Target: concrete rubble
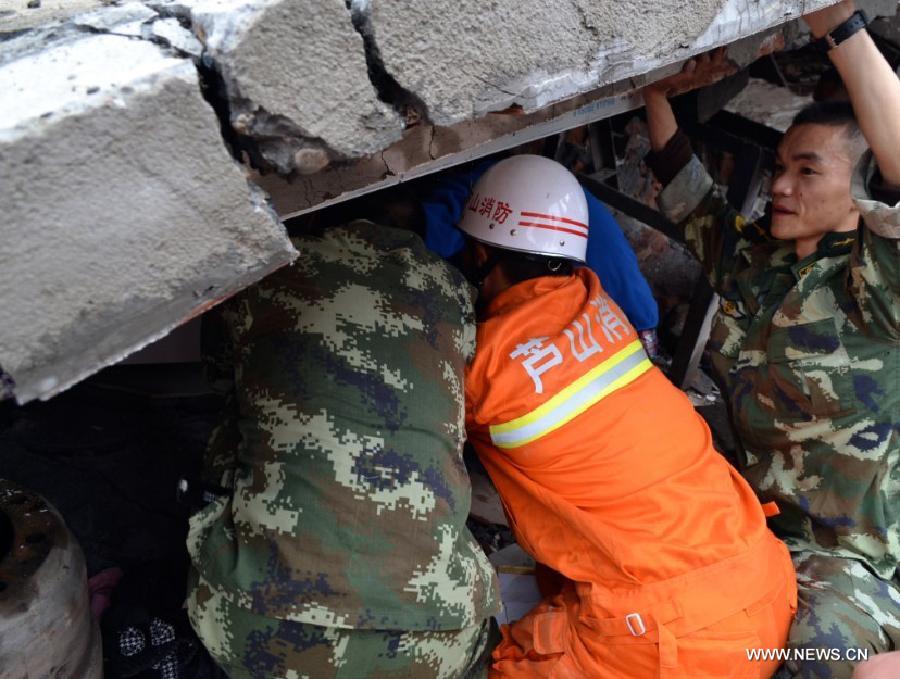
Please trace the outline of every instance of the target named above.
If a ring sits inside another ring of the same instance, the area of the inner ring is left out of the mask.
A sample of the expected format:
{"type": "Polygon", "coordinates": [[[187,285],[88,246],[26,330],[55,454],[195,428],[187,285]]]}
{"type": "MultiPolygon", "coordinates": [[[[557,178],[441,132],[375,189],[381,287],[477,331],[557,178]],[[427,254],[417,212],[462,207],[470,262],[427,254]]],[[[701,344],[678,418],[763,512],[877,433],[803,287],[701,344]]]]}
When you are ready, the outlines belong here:
{"type": "Polygon", "coordinates": [[[787,130],[796,114],[809,103],[809,97],[802,97],[795,94],[785,87],[780,87],[759,79],[751,79],[747,87],[743,90],[726,105],[725,110],[739,114],[748,119],[782,132],[787,130]]]}
{"type": "Polygon", "coordinates": [[[291,260],[295,254],[278,219],[223,145],[215,114],[202,97],[195,63],[151,41],[129,34],[156,14],[137,2],[23,34],[5,42],[0,57],[0,250],[0,364],[15,382],[14,393],[19,402],[49,396],[161,336],[183,321],[291,260]]]}
{"type": "Polygon", "coordinates": [[[380,100],[368,77],[363,39],[353,26],[350,13],[343,0],[265,0],[254,2],[242,0],[200,0],[179,3],[189,9],[193,29],[203,42],[212,63],[221,76],[228,97],[230,122],[238,132],[255,139],[264,163],[285,174],[295,169],[304,174],[315,172],[334,160],[359,157],[379,151],[399,139],[404,126],[396,112],[380,100]]]}
{"type": "Polygon", "coordinates": [[[449,4],[432,0],[388,2],[349,0],[354,23],[364,39],[370,75],[380,97],[391,103],[407,124],[401,140],[380,153],[351,163],[332,163],[313,174],[266,175],[260,179],[282,216],[297,215],[529,141],[538,128],[544,136],[641,106],[640,86],[676,71],[684,59],[717,46],[728,45],[730,59],[743,66],[785,43],[785,32],[793,39],[799,32],[794,21],[786,31],[782,28],[801,13],[829,5],[832,0],[812,0],[802,3],[789,0],[704,0],[700,2],[630,0],[624,3],[577,1],[562,4],[536,0],[497,0],[487,12],[477,0],[449,4]]]}
{"type": "Polygon", "coordinates": [[[491,3],[490,20],[485,20],[482,0],[382,2],[357,1],[353,3],[366,18],[364,32],[371,33],[385,70],[405,89],[419,96],[432,122],[446,126],[518,103],[528,111],[620,79],[616,71],[630,71],[629,65],[651,62],[669,51],[690,45],[712,22],[725,0],[631,0],[627,2],[603,2],[580,0],[562,3],[539,0],[501,0],[491,3]]]}
{"type": "Polygon", "coordinates": [[[0,12],[0,287],[0,364],[14,382],[16,399],[46,398],[138,348],[295,257],[279,220],[245,176],[265,188],[283,218],[640,106],[639,86],[678,69],[685,58],[725,43],[742,64],[777,46],[781,25],[834,0],[629,0],[625,2],[518,0],[439,2],[435,0],[71,0],[46,0],[36,10],[19,0],[0,12]]]}

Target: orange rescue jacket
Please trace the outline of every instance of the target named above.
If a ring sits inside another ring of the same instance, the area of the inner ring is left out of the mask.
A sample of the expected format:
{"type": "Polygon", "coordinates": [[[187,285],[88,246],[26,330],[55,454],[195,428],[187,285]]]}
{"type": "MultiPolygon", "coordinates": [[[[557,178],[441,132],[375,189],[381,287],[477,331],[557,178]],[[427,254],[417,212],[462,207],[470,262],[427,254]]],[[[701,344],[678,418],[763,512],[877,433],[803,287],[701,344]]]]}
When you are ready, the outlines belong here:
{"type": "Polygon", "coordinates": [[[600,584],[604,592],[626,591],[673,578],[745,553],[767,535],[763,509],[749,486],[713,447],[709,430],[686,397],[646,357],[635,331],[588,268],[567,277],[543,277],[516,284],[491,301],[477,331],[477,352],[466,377],[468,435],[502,497],[517,541],[538,560],[576,582],[600,584]]]}

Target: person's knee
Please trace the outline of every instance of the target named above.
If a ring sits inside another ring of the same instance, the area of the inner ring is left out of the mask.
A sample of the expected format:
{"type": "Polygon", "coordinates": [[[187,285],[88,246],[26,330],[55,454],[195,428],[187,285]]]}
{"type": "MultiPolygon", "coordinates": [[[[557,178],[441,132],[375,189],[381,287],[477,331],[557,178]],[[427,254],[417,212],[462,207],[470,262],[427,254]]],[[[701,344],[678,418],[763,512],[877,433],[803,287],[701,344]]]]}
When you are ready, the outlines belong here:
{"type": "Polygon", "coordinates": [[[836,593],[809,598],[800,597],[800,607],[790,631],[787,646],[791,654],[785,664],[790,676],[814,679],[849,679],[856,663],[864,649],[882,647],[883,634],[877,622],[836,593]]]}
{"type": "Polygon", "coordinates": [[[855,667],[852,675],[852,679],[895,679],[900,676],[900,651],[896,651],[886,653],[878,654],[868,660],[861,663],[855,667]]]}
{"type": "Polygon", "coordinates": [[[789,656],[781,676],[822,679],[850,679],[857,663],[873,650],[887,650],[892,647],[891,640],[879,620],[893,619],[898,605],[888,596],[886,601],[879,593],[877,578],[868,571],[857,573],[863,566],[852,560],[814,555],[804,555],[795,560],[798,577],[798,611],[790,631],[788,642],[789,656]]]}

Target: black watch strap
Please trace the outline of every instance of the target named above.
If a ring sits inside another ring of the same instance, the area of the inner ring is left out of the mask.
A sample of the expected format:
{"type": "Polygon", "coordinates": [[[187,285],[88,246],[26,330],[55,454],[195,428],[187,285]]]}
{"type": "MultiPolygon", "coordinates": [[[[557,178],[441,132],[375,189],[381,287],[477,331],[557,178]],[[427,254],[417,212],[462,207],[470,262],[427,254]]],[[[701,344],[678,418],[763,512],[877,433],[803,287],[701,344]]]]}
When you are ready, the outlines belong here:
{"type": "Polygon", "coordinates": [[[821,40],[826,50],[833,49],[859,31],[865,28],[868,23],[868,18],[863,10],[857,10],[846,20],[834,29],[825,35],[821,40]]]}

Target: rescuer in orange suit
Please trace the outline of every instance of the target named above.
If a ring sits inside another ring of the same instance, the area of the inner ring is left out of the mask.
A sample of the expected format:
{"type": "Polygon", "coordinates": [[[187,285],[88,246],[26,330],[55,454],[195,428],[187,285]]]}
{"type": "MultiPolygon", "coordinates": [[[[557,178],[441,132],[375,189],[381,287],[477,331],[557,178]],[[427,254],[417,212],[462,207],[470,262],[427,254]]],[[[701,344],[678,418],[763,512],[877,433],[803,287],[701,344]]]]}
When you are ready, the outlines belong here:
{"type": "Polygon", "coordinates": [[[779,661],[755,659],[753,653],[783,648],[796,606],[796,579],[786,547],[766,528],[765,511],[747,484],[713,447],[708,427],[688,401],[647,358],[636,333],[589,268],[575,266],[584,259],[588,219],[583,193],[576,179],[561,165],[541,156],[519,155],[496,164],[476,184],[459,226],[467,235],[468,276],[480,288],[476,354],[466,375],[467,425],[469,437],[498,490],[518,543],[540,563],[560,574],[561,587],[515,624],[503,627],[503,639],[493,653],[492,677],[602,678],[607,677],[771,677],[779,661]]]}

